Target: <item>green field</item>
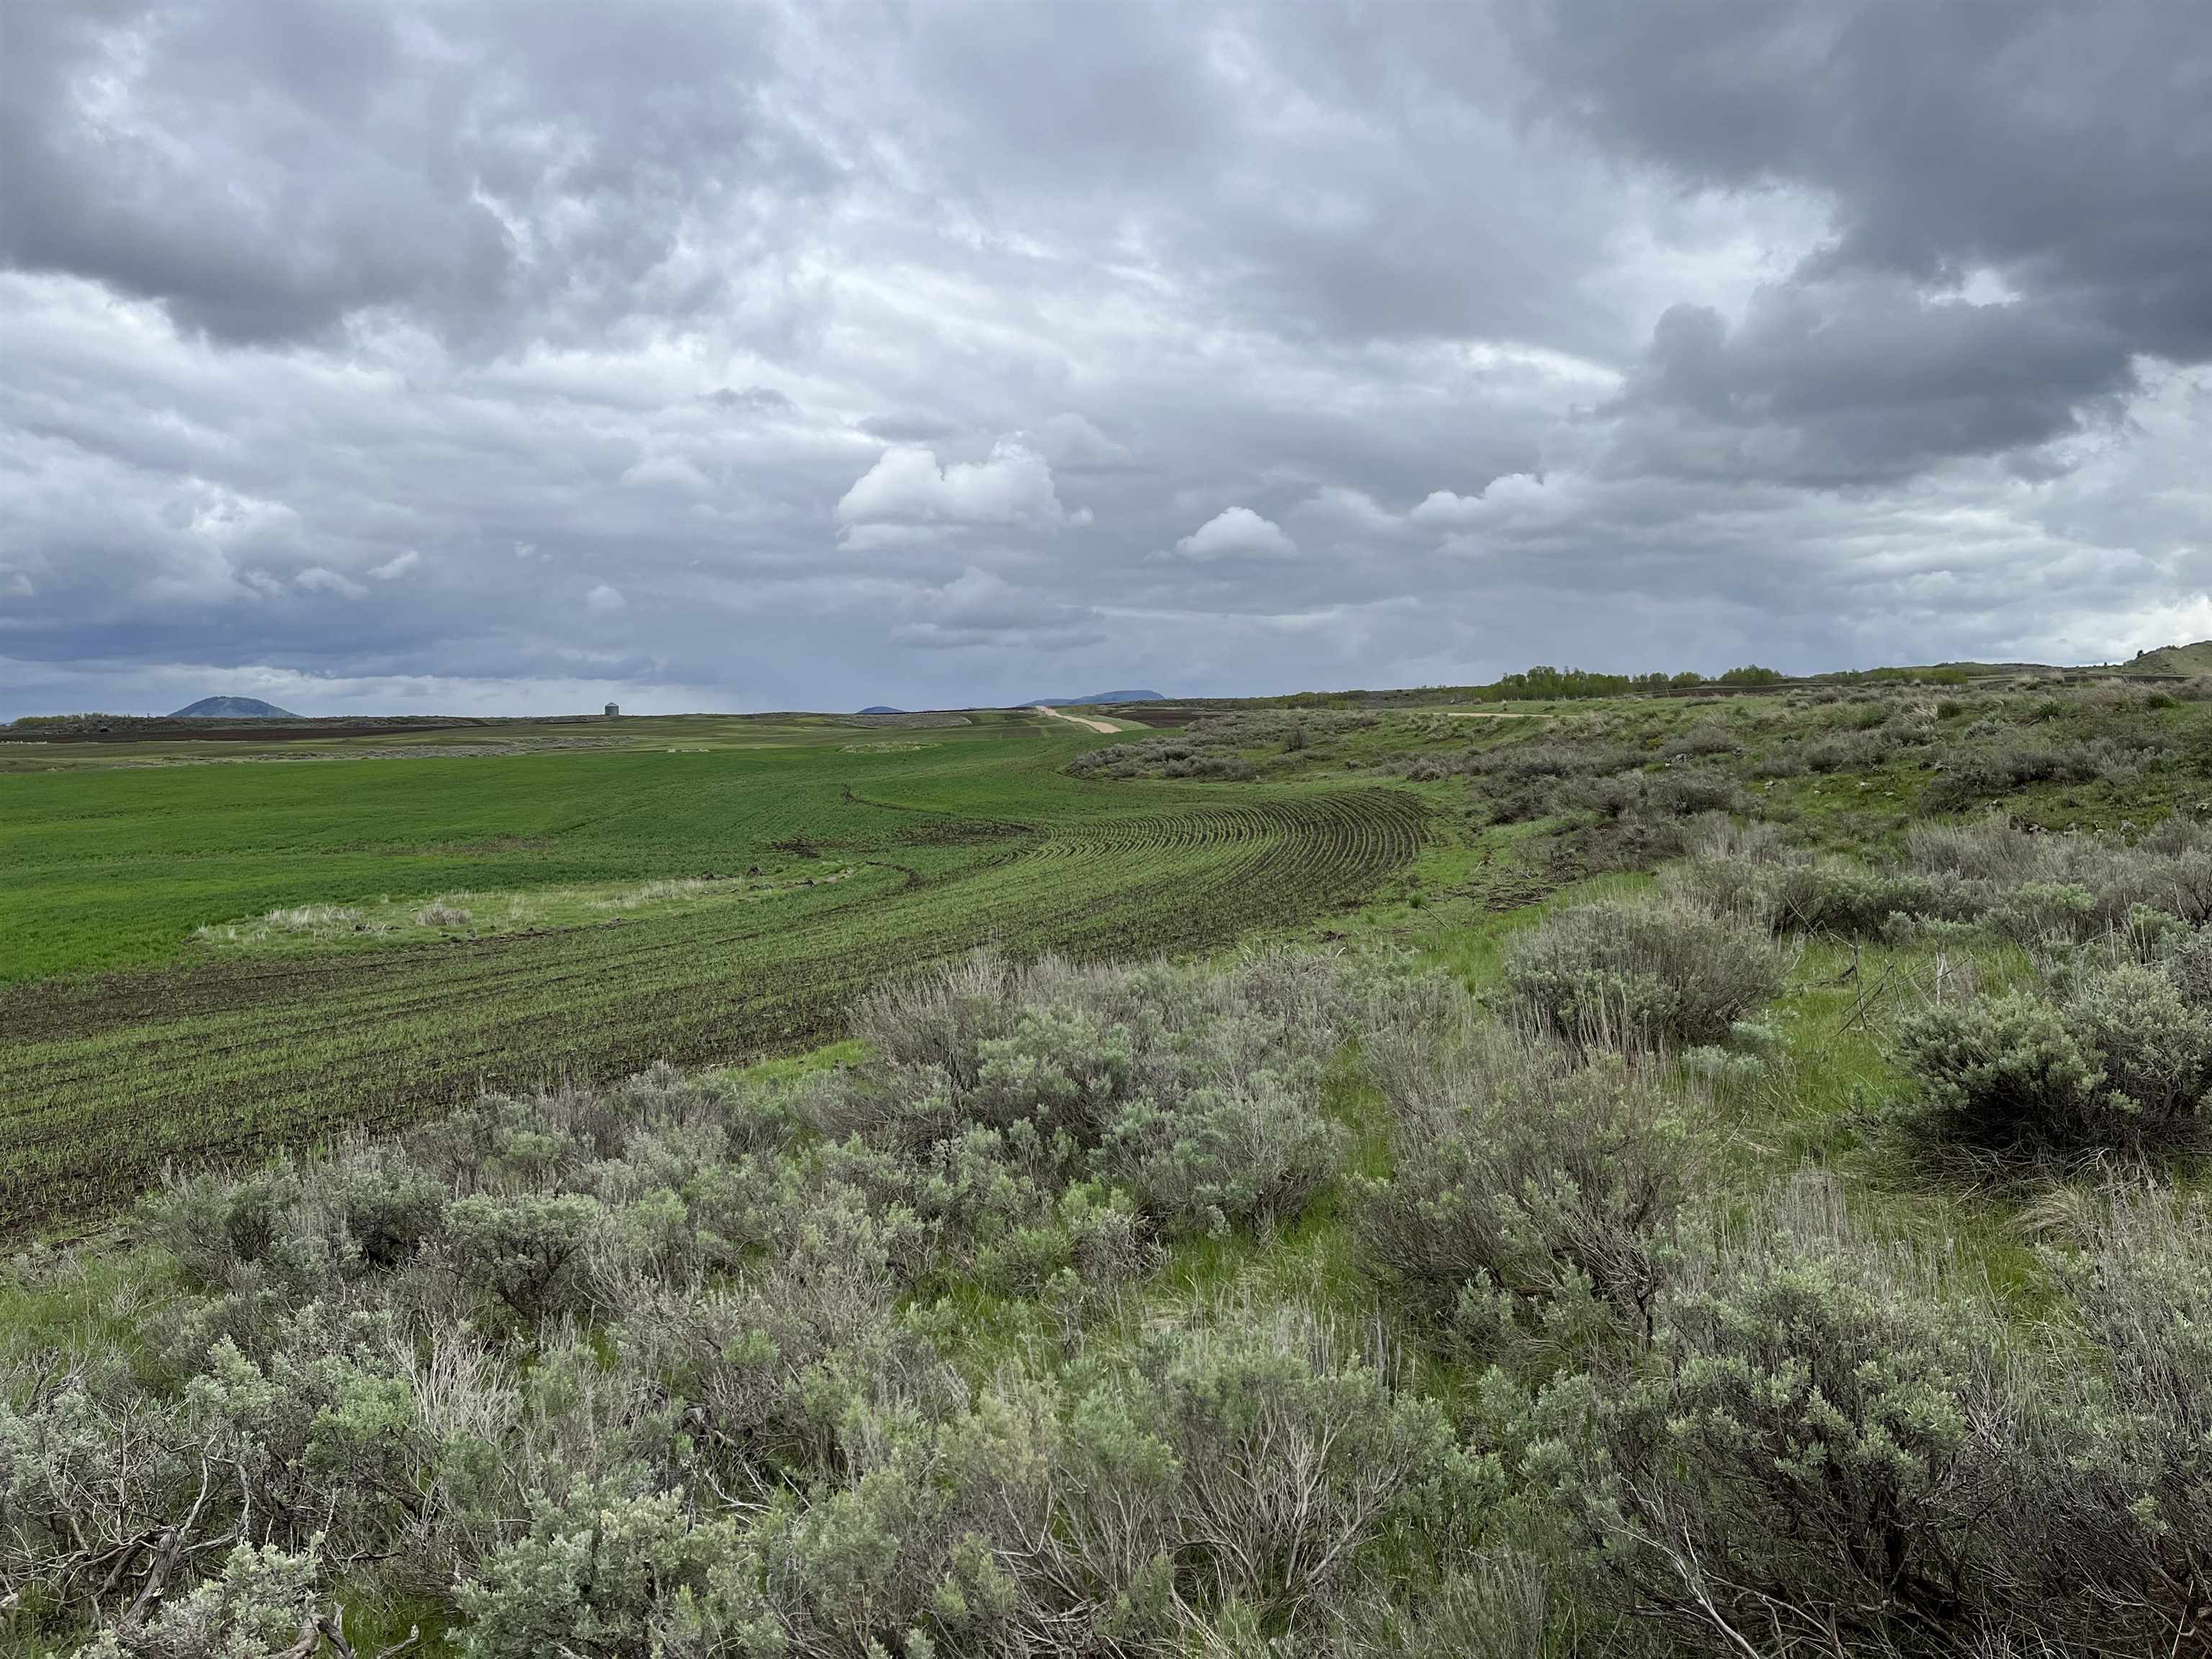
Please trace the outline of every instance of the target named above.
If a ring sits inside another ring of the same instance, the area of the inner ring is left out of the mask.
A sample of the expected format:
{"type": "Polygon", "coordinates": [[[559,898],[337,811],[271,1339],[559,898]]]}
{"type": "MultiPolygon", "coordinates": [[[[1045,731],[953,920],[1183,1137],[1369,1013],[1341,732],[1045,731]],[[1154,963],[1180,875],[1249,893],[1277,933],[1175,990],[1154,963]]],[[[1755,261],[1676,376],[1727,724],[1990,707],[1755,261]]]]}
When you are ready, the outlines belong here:
{"type": "Polygon", "coordinates": [[[1042,716],[977,714],[963,725],[890,729],[788,719],[626,720],[623,748],[477,753],[529,741],[512,730],[454,734],[443,757],[200,760],[214,744],[72,749],[65,769],[0,777],[0,1196],[12,1225],[80,1224],[179,1157],[252,1152],[352,1123],[400,1121],[491,1087],[618,1075],[661,1058],[688,1063],[806,1044],[830,1035],[853,993],[884,975],[978,948],[1122,956],[1210,945],[1346,906],[1413,858],[1427,811],[1407,789],[1353,776],[1254,786],[1082,781],[1060,769],[1108,738],[1042,716]],[[365,919],[298,935],[255,921],[305,906],[365,919]],[[461,895],[466,923],[411,926],[416,906],[461,895]],[[648,883],[674,890],[618,908],[648,883]]]}
{"type": "Polygon", "coordinates": [[[1502,718],[1390,699],[1191,710],[1186,728],[1110,732],[1011,712],[885,729],[794,716],[465,730],[276,744],[122,744],[1,752],[0,1191],[20,1248],[0,1269],[0,1655],[280,1655],[343,1624],[355,1652],[519,1659],[550,1653],[1259,1656],[1724,1659],[1801,1654],[2125,1659],[2203,1651],[2212,1565],[2212,687],[2021,678],[2000,684],[1797,685],[1736,696],[1525,700],[1502,718]]]}

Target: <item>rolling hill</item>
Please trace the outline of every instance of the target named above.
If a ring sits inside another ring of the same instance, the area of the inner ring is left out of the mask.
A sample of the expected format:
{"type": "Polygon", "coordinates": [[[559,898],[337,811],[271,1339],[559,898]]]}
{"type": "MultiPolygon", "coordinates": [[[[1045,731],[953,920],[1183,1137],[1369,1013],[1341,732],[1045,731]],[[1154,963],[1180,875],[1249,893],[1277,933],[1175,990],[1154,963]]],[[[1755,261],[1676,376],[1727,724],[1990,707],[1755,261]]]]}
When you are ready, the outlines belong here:
{"type": "Polygon", "coordinates": [[[1053,707],[1164,701],[1164,694],[1150,690],[1119,690],[1073,696],[1035,698],[1026,706],[1042,705],[1053,707]]]}
{"type": "Polygon", "coordinates": [[[2145,672],[2161,672],[2190,675],[2212,673],[2212,640],[2166,647],[2142,653],[2125,665],[2130,671],[2145,672]]]}
{"type": "Polygon", "coordinates": [[[301,717],[289,711],[258,699],[246,697],[218,696],[202,699],[174,712],[169,719],[297,719],[301,717]]]}

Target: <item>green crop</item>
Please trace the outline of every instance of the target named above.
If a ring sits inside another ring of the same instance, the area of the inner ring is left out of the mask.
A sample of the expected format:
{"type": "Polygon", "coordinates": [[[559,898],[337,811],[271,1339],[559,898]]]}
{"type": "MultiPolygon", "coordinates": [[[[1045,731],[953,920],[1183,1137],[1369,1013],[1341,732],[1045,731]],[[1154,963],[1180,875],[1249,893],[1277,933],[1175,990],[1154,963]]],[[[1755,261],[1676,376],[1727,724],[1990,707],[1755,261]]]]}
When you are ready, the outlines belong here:
{"type": "Polygon", "coordinates": [[[1008,720],[939,734],[911,749],[851,744],[848,731],[799,744],[58,773],[0,783],[0,844],[21,877],[0,900],[0,967],[22,982],[0,990],[0,1209],[16,1226],[79,1222],[142,1186],[167,1160],[250,1153],[361,1123],[392,1124],[447,1105],[480,1089],[618,1076],[664,1057],[684,1064],[808,1045],[832,1035],[852,994],[887,975],[980,947],[1104,957],[1208,945],[1352,903],[1414,856],[1427,811],[1410,792],[1367,782],[1246,787],[1085,782],[1058,769],[1096,736],[1008,720]],[[193,929],[294,907],[745,873],[763,875],[748,900],[520,932],[291,947],[261,955],[193,944],[193,929]]]}

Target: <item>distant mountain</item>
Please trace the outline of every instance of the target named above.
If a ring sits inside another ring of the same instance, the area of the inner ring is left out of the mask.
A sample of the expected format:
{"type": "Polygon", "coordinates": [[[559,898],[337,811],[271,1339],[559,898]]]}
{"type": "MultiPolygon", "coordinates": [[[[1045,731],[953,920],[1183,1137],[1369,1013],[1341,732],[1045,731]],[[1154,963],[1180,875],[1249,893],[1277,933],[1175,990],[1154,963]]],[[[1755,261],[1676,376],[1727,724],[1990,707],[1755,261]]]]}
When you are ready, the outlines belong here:
{"type": "Polygon", "coordinates": [[[1031,706],[1040,703],[1048,707],[1164,701],[1164,694],[1150,690],[1118,690],[1078,696],[1038,698],[1031,700],[1031,706]]]}
{"type": "Polygon", "coordinates": [[[864,708],[858,712],[863,714],[900,714],[909,712],[901,708],[886,705],[874,705],[864,708]]]}
{"type": "Polygon", "coordinates": [[[218,696],[204,698],[173,713],[169,718],[184,719],[295,719],[302,718],[289,711],[260,700],[248,697],[218,696]]]}

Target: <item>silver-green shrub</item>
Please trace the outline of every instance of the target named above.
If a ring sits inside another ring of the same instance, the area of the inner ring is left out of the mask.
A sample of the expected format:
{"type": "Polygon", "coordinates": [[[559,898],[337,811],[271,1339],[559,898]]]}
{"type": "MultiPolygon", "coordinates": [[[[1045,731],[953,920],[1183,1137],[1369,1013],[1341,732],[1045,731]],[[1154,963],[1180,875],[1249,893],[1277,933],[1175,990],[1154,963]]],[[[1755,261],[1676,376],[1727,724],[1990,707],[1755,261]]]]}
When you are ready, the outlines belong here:
{"type": "Polygon", "coordinates": [[[2014,993],[1972,1002],[1933,1006],[1904,1021],[1898,1036],[1901,1058],[1920,1083],[1921,1097],[1911,1109],[1916,1122],[1942,1139],[2000,1152],[2075,1146],[2093,1140],[2106,1074],[2056,1006],[2032,993],[2014,993]]]}
{"type": "Polygon", "coordinates": [[[1796,1198],[1802,1209],[1696,1261],[1662,1304],[1656,1337],[1646,1359],[1625,1373],[1591,1372],[1553,1382],[1520,1420],[1526,1478],[1556,1492],[1626,1600],[1695,1652],[1944,1655],[1966,1652],[2006,1622],[1986,1575],[2002,1544],[1987,1523],[2010,1489],[2006,1459],[1981,1431],[1999,1339],[1979,1306],[1929,1267],[1838,1224],[1832,1195],[1815,1188],[1796,1198]]]}
{"type": "Polygon", "coordinates": [[[1670,896],[1650,902],[1605,901],[1558,912],[1514,943],[1507,951],[1504,972],[1521,1004],[1550,1029],[1575,1042],[1637,1045],[1692,1045],[1723,1041],[1735,1022],[1779,994],[1788,959],[1785,951],[1761,930],[1680,897],[1670,896]]]}
{"type": "Polygon", "coordinates": [[[1407,1032],[1370,1041],[1366,1059],[1392,1109],[1391,1176],[1358,1183],[1354,1218],[1364,1258],[1406,1300],[1424,1324],[1479,1351],[1502,1336],[1542,1328],[1594,1301],[1604,1324],[1645,1331],[1692,1176],[1680,1105],[1650,1061],[1577,1053],[1553,1040],[1468,1017],[1449,1033],[1407,1032]]]}
{"type": "Polygon", "coordinates": [[[2063,1003],[2031,990],[1929,1007],[1902,1021],[1898,1037],[1900,1057],[1919,1083],[1919,1093],[1899,1108],[1904,1121],[1936,1142],[2001,1154],[2067,1153],[2105,1148],[2157,1152],[2192,1144],[2203,1133],[2204,1098],[2212,1089],[2212,1012],[2187,1001],[2169,974],[2146,964],[2124,963],[2085,975],[2063,1003]]]}

